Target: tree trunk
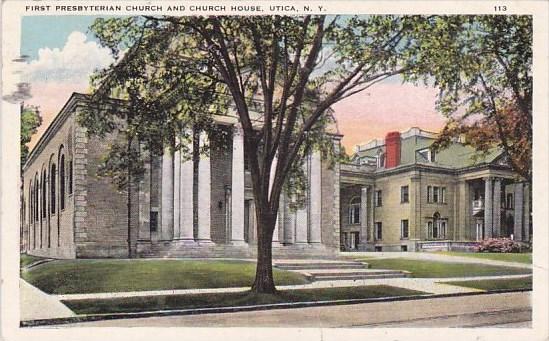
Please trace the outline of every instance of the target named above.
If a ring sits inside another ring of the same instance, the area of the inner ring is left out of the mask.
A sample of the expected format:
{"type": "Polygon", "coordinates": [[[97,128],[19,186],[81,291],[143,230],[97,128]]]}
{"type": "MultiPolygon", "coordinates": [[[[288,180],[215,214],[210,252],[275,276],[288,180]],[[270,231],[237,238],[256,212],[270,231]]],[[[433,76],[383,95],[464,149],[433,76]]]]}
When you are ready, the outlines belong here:
{"type": "Polygon", "coordinates": [[[258,219],[257,234],[258,238],[257,243],[257,260],[255,280],[250,291],[257,293],[263,293],[272,294],[276,292],[272,269],[272,239],[276,218],[276,214],[266,213],[257,206],[256,213],[258,219]]]}

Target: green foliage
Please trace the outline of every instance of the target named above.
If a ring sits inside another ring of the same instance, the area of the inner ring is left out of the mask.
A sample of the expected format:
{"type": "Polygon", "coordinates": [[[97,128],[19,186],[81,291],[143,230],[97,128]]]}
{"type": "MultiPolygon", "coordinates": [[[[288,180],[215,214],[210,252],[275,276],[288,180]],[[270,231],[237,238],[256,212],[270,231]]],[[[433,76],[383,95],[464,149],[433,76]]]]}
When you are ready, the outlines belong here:
{"type": "Polygon", "coordinates": [[[415,82],[422,81],[426,84],[432,84],[441,91],[437,104],[437,109],[449,119],[435,147],[444,148],[456,137],[466,137],[466,143],[476,148],[483,154],[495,147],[503,149],[513,169],[525,179],[531,180],[532,115],[532,17],[523,15],[455,15],[449,16],[410,17],[415,21],[414,28],[410,33],[405,54],[410,71],[404,74],[405,81],[415,82]]]}
{"type": "Polygon", "coordinates": [[[39,108],[35,106],[30,106],[28,105],[23,107],[21,114],[21,132],[20,137],[21,165],[22,168],[26,161],[29,154],[29,149],[27,145],[30,141],[33,135],[37,132],[37,128],[42,124],[42,117],[40,113],[39,108]]]}

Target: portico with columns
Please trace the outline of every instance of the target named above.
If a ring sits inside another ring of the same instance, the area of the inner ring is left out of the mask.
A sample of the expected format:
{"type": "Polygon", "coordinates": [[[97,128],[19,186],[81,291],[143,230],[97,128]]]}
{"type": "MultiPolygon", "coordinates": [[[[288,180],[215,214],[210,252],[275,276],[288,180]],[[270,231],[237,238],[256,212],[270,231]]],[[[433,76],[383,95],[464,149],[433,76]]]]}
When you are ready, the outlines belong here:
{"type": "MultiPolygon", "coordinates": [[[[205,153],[194,153],[194,158],[183,152],[166,147],[162,156],[152,157],[146,168],[145,180],[141,182],[139,200],[140,217],[151,217],[147,219],[140,219],[137,253],[138,257],[150,257],[158,255],[183,256],[213,256],[218,255],[251,256],[256,252],[257,222],[251,184],[251,176],[246,167],[242,130],[238,123],[223,125],[230,132],[231,140],[228,146],[212,145],[206,133],[199,134],[199,141],[191,141],[185,150],[193,151],[193,146],[209,151],[205,153]]],[[[327,219],[323,219],[323,212],[327,207],[323,200],[326,190],[322,188],[334,183],[333,170],[324,165],[319,152],[314,152],[303,162],[308,185],[304,206],[295,210],[290,208],[290,199],[286,193],[281,194],[279,211],[273,236],[273,252],[275,256],[297,256],[306,249],[310,255],[332,255],[337,249],[333,233],[326,233],[334,227],[326,225],[327,219]]],[[[273,167],[277,166],[275,157],[273,167]]],[[[334,200],[326,200],[332,204],[334,200]]]]}

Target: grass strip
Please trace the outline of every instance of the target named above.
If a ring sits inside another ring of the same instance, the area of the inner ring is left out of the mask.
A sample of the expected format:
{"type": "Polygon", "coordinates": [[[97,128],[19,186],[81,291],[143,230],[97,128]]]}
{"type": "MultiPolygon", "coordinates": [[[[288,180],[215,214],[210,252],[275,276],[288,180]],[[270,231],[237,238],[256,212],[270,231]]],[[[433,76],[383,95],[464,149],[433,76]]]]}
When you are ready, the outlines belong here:
{"type": "Polygon", "coordinates": [[[383,285],[370,286],[338,287],[327,288],[305,289],[285,290],[279,291],[275,294],[258,294],[249,292],[200,294],[175,295],[100,299],[70,300],[62,302],[78,314],[118,313],[167,310],[241,306],[299,302],[313,302],[333,300],[360,299],[399,296],[407,296],[425,294],[424,292],[383,285]]]}
{"type": "Polygon", "coordinates": [[[474,258],[494,260],[500,261],[513,262],[528,264],[532,264],[532,253],[476,253],[454,252],[442,252],[442,254],[453,256],[467,257],[474,258]]]}
{"type": "Polygon", "coordinates": [[[403,270],[411,272],[411,277],[418,278],[437,278],[460,277],[483,276],[509,275],[526,274],[531,274],[531,270],[528,269],[481,264],[459,263],[436,261],[415,260],[400,258],[393,258],[391,259],[371,259],[365,260],[370,266],[371,269],[380,269],[403,270]]]}
{"type": "Polygon", "coordinates": [[[472,288],[483,290],[504,290],[527,289],[532,289],[532,277],[527,277],[523,278],[502,279],[486,280],[476,280],[452,282],[442,282],[443,284],[447,284],[472,288]]]}
{"type": "MultiPolygon", "coordinates": [[[[58,260],[34,267],[22,273],[22,277],[31,284],[50,294],[64,294],[138,291],[206,288],[239,287],[251,286],[255,276],[255,263],[243,261],[216,260],[106,260],[58,260]]],[[[303,275],[288,271],[273,269],[276,285],[284,285],[305,284],[309,282],[303,275]]]]}
{"type": "Polygon", "coordinates": [[[26,254],[20,254],[20,268],[23,268],[36,262],[40,260],[44,259],[44,258],[26,254]]]}

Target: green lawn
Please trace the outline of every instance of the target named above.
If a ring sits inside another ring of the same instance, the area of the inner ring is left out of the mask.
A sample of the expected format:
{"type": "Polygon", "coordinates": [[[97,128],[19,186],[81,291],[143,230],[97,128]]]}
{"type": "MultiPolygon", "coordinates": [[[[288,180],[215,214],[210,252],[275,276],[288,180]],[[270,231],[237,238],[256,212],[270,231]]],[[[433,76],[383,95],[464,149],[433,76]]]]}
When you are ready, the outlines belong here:
{"type": "Polygon", "coordinates": [[[459,263],[442,262],[434,261],[413,260],[401,258],[394,258],[392,259],[371,259],[365,260],[372,269],[384,269],[405,270],[411,272],[411,276],[417,278],[434,278],[457,277],[482,276],[487,276],[519,274],[530,274],[532,270],[526,269],[498,266],[494,266],[481,264],[459,263]]]}
{"type": "Polygon", "coordinates": [[[454,252],[441,252],[444,254],[452,256],[459,256],[477,258],[495,260],[502,261],[523,263],[528,264],[532,264],[532,253],[476,253],[454,252]]]}
{"type": "Polygon", "coordinates": [[[527,277],[523,278],[509,279],[485,280],[461,281],[457,282],[441,282],[447,284],[460,286],[474,288],[484,290],[509,289],[532,289],[532,277],[527,277]]]}
{"type": "Polygon", "coordinates": [[[249,292],[205,294],[179,295],[155,296],[108,299],[63,301],[63,303],[78,314],[112,313],[123,312],[155,311],[160,310],[239,306],[295,302],[309,302],[331,300],[358,299],[397,296],[405,296],[426,294],[423,292],[388,286],[380,285],[376,286],[342,287],[329,288],[286,290],[280,291],[276,295],[259,294],[253,294],[249,292]]]}
{"type": "MultiPolygon", "coordinates": [[[[59,294],[112,292],[201,288],[236,287],[251,286],[255,275],[255,263],[242,261],[199,260],[58,260],[32,268],[23,272],[22,277],[33,285],[48,293],[59,294]]],[[[308,282],[303,275],[291,272],[274,269],[275,284],[280,285],[303,284],[308,282]]]]}
{"type": "Polygon", "coordinates": [[[27,266],[33,263],[42,259],[44,259],[43,258],[26,254],[20,254],[20,268],[26,267],[27,266]]]}

